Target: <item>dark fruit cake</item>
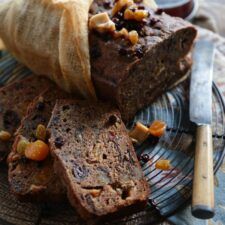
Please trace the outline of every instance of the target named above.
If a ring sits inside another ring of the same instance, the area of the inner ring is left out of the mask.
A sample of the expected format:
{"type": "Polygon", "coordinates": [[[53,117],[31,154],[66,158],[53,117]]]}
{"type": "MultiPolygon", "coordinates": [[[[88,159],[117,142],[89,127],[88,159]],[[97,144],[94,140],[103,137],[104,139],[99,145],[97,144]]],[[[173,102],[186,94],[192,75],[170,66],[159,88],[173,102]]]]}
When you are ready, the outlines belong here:
{"type": "Polygon", "coordinates": [[[23,119],[19,128],[16,133],[15,143],[14,141],[13,149],[8,158],[9,172],[9,179],[10,189],[14,195],[16,195],[20,200],[27,201],[60,201],[65,198],[65,191],[53,169],[53,160],[50,155],[44,160],[40,161],[36,161],[26,158],[23,151],[20,146],[24,143],[19,141],[25,141],[33,142],[39,139],[47,143],[48,135],[45,129],[49,121],[56,99],[65,98],[69,96],[53,85],[52,87],[43,92],[40,96],[36,98],[34,102],[30,104],[27,114],[23,119]]]}
{"type": "Polygon", "coordinates": [[[132,118],[138,110],[148,105],[172,85],[185,76],[190,67],[190,63],[184,59],[189,52],[191,48],[197,32],[195,28],[190,23],[178,18],[172,17],[164,13],[154,11],[148,8],[141,3],[132,4],[132,0],[128,1],[124,0],[112,1],[108,1],[95,0],[92,5],[89,12],[90,18],[90,24],[89,41],[92,79],[94,83],[98,96],[102,99],[110,100],[117,104],[122,115],[122,119],[127,122],[132,118]],[[104,23],[99,25],[101,19],[104,23]],[[103,13],[107,12],[108,16],[103,13]],[[182,65],[185,61],[185,66],[182,65]],[[95,19],[96,13],[98,15],[95,19]]]}
{"type": "Polygon", "coordinates": [[[58,101],[54,109],[48,128],[51,135],[49,142],[52,154],[54,158],[54,167],[56,172],[61,179],[67,189],[67,195],[70,202],[83,218],[87,219],[103,217],[107,215],[125,211],[126,209],[138,211],[146,205],[149,193],[149,186],[144,177],[133,147],[132,143],[127,133],[125,126],[122,121],[119,111],[110,105],[99,102],[95,104],[85,101],[75,101],[58,101]]]}
{"type": "Polygon", "coordinates": [[[11,148],[13,141],[13,135],[17,128],[19,127],[22,117],[26,114],[27,108],[30,102],[51,84],[51,82],[44,78],[36,76],[31,76],[27,78],[13,83],[0,89],[0,132],[4,133],[7,132],[9,137],[11,136],[8,141],[0,138],[0,161],[6,158],[11,148]]]}

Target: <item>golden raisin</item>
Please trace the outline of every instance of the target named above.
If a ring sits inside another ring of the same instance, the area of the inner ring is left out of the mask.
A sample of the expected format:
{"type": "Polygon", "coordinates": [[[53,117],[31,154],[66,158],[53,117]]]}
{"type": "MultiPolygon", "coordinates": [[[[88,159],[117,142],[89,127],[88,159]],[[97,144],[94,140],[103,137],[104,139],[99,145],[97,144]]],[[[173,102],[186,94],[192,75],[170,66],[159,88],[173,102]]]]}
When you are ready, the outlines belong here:
{"type": "Polygon", "coordinates": [[[9,132],[5,131],[1,130],[3,131],[0,131],[0,139],[1,141],[5,141],[5,142],[10,140],[11,136],[12,136],[9,132]]]}
{"type": "Polygon", "coordinates": [[[18,142],[17,146],[17,150],[16,148],[17,152],[21,155],[24,155],[25,154],[25,150],[30,143],[29,141],[24,138],[23,138],[18,142]]]}
{"type": "Polygon", "coordinates": [[[40,161],[45,160],[49,153],[49,146],[47,144],[40,140],[38,140],[34,142],[29,144],[28,145],[25,150],[25,154],[26,158],[36,161],[40,161]]]}
{"type": "Polygon", "coordinates": [[[137,43],[139,39],[139,37],[137,31],[133,30],[134,31],[130,31],[128,35],[128,37],[130,41],[133,45],[137,44],[137,43]]]}
{"type": "Polygon", "coordinates": [[[171,169],[171,165],[169,160],[165,160],[161,159],[162,160],[159,160],[156,162],[155,167],[156,169],[165,170],[170,170],[171,169]]]}
{"type": "Polygon", "coordinates": [[[90,192],[90,193],[92,196],[93,197],[99,197],[99,196],[101,192],[101,190],[97,189],[92,189],[90,192]]]}
{"type": "Polygon", "coordinates": [[[45,141],[46,137],[46,127],[44,125],[40,124],[37,126],[35,137],[36,135],[36,138],[40,140],[45,141]]]}
{"type": "Polygon", "coordinates": [[[134,4],[133,0],[118,0],[115,4],[112,10],[112,16],[113,16],[122,9],[126,7],[128,7],[134,4]]]}
{"type": "Polygon", "coordinates": [[[111,20],[106,12],[102,13],[100,13],[95,15],[90,18],[89,25],[90,29],[93,29],[101,33],[108,32],[112,32],[116,30],[115,23],[111,20]]]}
{"type": "Polygon", "coordinates": [[[150,134],[156,137],[160,137],[165,133],[166,127],[166,123],[162,121],[158,120],[157,120],[153,122],[149,128],[149,130],[150,134]]]}
{"type": "Polygon", "coordinates": [[[124,19],[127,20],[135,20],[140,22],[141,21],[149,16],[149,14],[147,10],[140,10],[136,9],[133,11],[130,9],[126,9],[124,13],[124,19]]]}
{"type": "Polygon", "coordinates": [[[149,12],[146,10],[136,10],[134,13],[134,19],[137,21],[141,21],[149,16],[149,12]]]}
{"type": "Polygon", "coordinates": [[[140,143],[144,141],[148,138],[149,134],[149,130],[148,127],[147,127],[139,122],[137,122],[134,128],[129,132],[129,136],[133,139],[136,139],[139,143],[140,141],[140,143]]]}
{"type": "Polygon", "coordinates": [[[128,36],[128,30],[125,28],[123,28],[119,31],[115,31],[114,36],[115,37],[117,38],[122,37],[127,38],[128,36]]]}
{"type": "Polygon", "coordinates": [[[134,12],[132,10],[128,9],[126,9],[124,13],[124,19],[127,20],[133,20],[134,18],[134,12]]]}

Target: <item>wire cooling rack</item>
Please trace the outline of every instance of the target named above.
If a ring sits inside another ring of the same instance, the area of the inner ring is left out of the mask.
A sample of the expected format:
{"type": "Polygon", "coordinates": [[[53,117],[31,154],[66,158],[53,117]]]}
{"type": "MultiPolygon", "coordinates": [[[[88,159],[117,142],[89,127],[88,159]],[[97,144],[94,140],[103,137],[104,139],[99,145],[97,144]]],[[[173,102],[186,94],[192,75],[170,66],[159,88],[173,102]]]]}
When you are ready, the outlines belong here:
{"type": "MultiPolygon", "coordinates": [[[[194,168],[195,127],[189,120],[189,80],[166,93],[150,106],[137,114],[134,120],[127,127],[132,127],[138,120],[147,125],[151,124],[155,120],[164,120],[167,124],[167,129],[165,135],[158,140],[150,139],[140,146],[136,147],[137,156],[148,154],[149,161],[142,164],[142,168],[151,189],[148,206],[145,211],[138,214],[127,217],[121,221],[114,220],[115,223],[125,224],[129,221],[136,221],[130,224],[150,224],[159,221],[160,216],[165,217],[171,216],[175,213],[190,201],[192,193],[192,183],[194,168]],[[169,159],[173,167],[167,171],[160,170],[155,168],[155,164],[160,159],[169,159]]],[[[213,131],[214,161],[214,173],[218,170],[223,160],[225,152],[225,107],[221,93],[215,83],[213,83],[213,121],[212,125],[213,131]]]]}
{"type": "MultiPolygon", "coordinates": [[[[139,157],[144,154],[148,154],[149,162],[141,162],[142,168],[151,189],[148,205],[144,211],[132,215],[117,219],[112,220],[105,224],[151,224],[159,221],[164,218],[174,214],[179,209],[189,202],[192,194],[192,184],[194,160],[195,126],[189,122],[189,90],[189,81],[186,81],[163,95],[149,107],[139,112],[134,119],[128,126],[128,128],[132,127],[138,120],[146,125],[150,124],[155,120],[161,120],[165,121],[167,125],[167,129],[164,135],[158,140],[151,138],[139,146],[136,146],[136,152],[139,157]],[[166,159],[170,160],[172,166],[170,170],[164,171],[155,168],[155,163],[160,159],[166,159]]],[[[216,172],[221,164],[225,153],[225,105],[221,94],[217,86],[213,83],[213,125],[214,165],[214,172],[216,172]]],[[[43,224],[70,224],[74,220],[74,212],[67,204],[57,205],[44,205],[38,206],[39,212],[36,216],[35,224],[41,224],[40,221],[49,221],[43,224]],[[60,220],[58,218],[60,213],[60,220]]],[[[0,58],[0,85],[4,85],[18,79],[22,79],[32,73],[13,59],[7,54],[3,54],[0,58]]],[[[20,202],[15,202],[15,208],[21,207],[20,202]]],[[[11,223],[4,223],[4,218],[0,218],[2,224],[11,224],[11,223]]],[[[76,224],[85,224],[84,222],[80,222],[76,219],[76,224]]],[[[22,224],[21,222],[12,224],[22,224]]]]}

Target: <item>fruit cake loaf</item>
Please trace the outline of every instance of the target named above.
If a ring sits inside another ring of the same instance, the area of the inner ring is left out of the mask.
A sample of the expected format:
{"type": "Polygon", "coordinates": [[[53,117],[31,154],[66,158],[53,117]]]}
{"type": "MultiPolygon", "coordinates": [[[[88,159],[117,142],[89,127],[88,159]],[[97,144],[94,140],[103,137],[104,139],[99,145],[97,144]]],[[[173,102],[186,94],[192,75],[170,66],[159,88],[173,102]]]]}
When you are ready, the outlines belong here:
{"type": "Polygon", "coordinates": [[[104,104],[99,102],[95,104],[85,101],[57,101],[48,128],[51,135],[49,141],[51,152],[54,158],[54,167],[56,172],[63,182],[66,188],[69,201],[82,217],[86,219],[96,218],[100,218],[110,214],[126,211],[127,208],[135,210],[139,210],[145,206],[147,202],[149,193],[149,187],[144,177],[133,147],[121,118],[119,111],[108,104],[104,104]]]}
{"type": "Polygon", "coordinates": [[[191,48],[197,32],[195,28],[189,23],[179,18],[172,17],[159,11],[155,12],[139,2],[136,6],[132,4],[132,0],[128,1],[123,0],[113,1],[107,0],[103,1],[99,0],[95,0],[90,9],[90,14],[89,24],[90,28],[89,37],[90,54],[92,79],[94,83],[98,96],[103,99],[111,99],[117,104],[125,121],[130,120],[140,108],[148,105],[158,96],[153,93],[161,94],[170,86],[186,74],[187,70],[190,66],[190,63],[183,71],[179,69],[185,57],[189,52],[191,48]],[[109,16],[107,16],[102,12],[107,12],[109,16]],[[100,24],[101,19],[104,23],[100,24]]]}
{"type": "Polygon", "coordinates": [[[11,139],[2,141],[0,137],[0,161],[6,157],[10,150],[12,145],[13,139],[13,135],[16,130],[20,124],[20,120],[26,113],[27,107],[32,100],[37,96],[46,88],[52,83],[46,79],[36,76],[31,76],[24,79],[13,83],[0,89],[0,132],[2,132],[4,137],[5,131],[10,133],[11,139]]]}
{"type": "Polygon", "coordinates": [[[45,160],[41,161],[37,161],[31,160],[25,157],[23,152],[21,152],[21,147],[18,147],[21,140],[25,140],[30,142],[34,142],[38,138],[46,142],[47,138],[45,130],[51,116],[51,113],[55,104],[57,98],[65,98],[69,96],[54,86],[45,91],[30,104],[27,115],[23,119],[19,128],[16,133],[15,143],[14,141],[13,149],[8,158],[9,170],[9,182],[12,193],[16,195],[20,200],[26,201],[60,201],[65,199],[65,193],[64,188],[58,178],[53,169],[53,158],[49,155],[45,160]],[[42,129],[41,128],[39,132],[36,128],[41,125],[42,129]]]}

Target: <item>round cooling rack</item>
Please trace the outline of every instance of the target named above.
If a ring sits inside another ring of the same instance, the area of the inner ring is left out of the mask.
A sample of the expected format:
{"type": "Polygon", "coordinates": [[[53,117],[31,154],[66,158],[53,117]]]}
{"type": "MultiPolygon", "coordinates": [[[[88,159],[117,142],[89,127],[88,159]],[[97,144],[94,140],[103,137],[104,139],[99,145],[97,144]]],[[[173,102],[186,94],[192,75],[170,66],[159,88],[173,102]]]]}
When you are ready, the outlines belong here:
{"type": "MultiPolygon", "coordinates": [[[[149,158],[148,162],[141,162],[142,168],[151,189],[151,193],[149,197],[148,205],[144,211],[132,215],[117,219],[111,220],[105,224],[150,224],[159,222],[164,218],[172,215],[190,201],[192,190],[192,183],[194,164],[195,126],[189,120],[189,81],[186,81],[163,95],[149,107],[139,112],[131,123],[127,125],[130,129],[138,120],[147,126],[155,120],[162,120],[166,122],[167,126],[165,134],[158,140],[151,138],[139,146],[135,146],[138,157],[146,153],[149,158]],[[155,164],[160,159],[169,159],[172,166],[170,170],[163,171],[155,168],[155,164]]],[[[8,192],[7,175],[7,169],[1,165],[0,174],[0,180],[1,184],[0,191],[0,224],[4,225],[9,224],[43,224],[48,225],[52,224],[56,225],[69,224],[86,224],[80,220],[68,203],[55,205],[37,205],[28,203],[26,204],[19,202],[8,192]]],[[[213,131],[214,157],[214,172],[216,172],[221,164],[225,153],[225,104],[218,88],[214,82],[213,87],[213,121],[212,125],[213,131]]],[[[31,74],[30,71],[17,62],[7,54],[3,54],[0,58],[0,84],[3,85],[31,74]]]]}
{"type": "MultiPolygon", "coordinates": [[[[131,224],[150,224],[159,221],[160,216],[165,217],[171,216],[183,207],[190,201],[192,193],[192,183],[194,168],[195,131],[195,125],[189,121],[189,81],[187,81],[165,94],[150,106],[138,113],[132,122],[128,126],[128,128],[132,127],[138,120],[147,126],[155,120],[162,120],[166,122],[167,126],[166,134],[158,140],[150,139],[140,146],[136,147],[136,152],[139,157],[144,154],[148,155],[149,161],[141,165],[151,189],[148,206],[144,212],[124,218],[120,224],[125,224],[129,221],[139,221],[131,224]],[[164,171],[155,168],[155,164],[160,159],[168,159],[173,167],[170,170],[164,171]]],[[[214,159],[214,173],[218,170],[223,160],[225,153],[225,105],[221,94],[215,83],[213,83],[213,121],[212,125],[213,131],[214,159]]],[[[119,224],[119,221],[114,222],[119,224]]]]}

